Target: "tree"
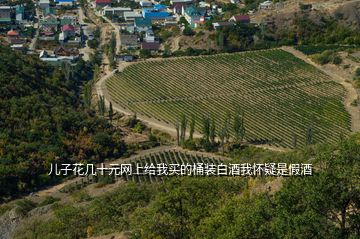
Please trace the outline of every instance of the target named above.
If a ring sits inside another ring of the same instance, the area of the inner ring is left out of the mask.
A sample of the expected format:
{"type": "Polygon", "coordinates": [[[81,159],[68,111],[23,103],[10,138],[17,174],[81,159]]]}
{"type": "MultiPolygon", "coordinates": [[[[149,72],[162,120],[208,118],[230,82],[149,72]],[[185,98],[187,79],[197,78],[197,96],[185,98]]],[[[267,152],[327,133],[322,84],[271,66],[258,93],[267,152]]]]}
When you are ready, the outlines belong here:
{"type": "Polygon", "coordinates": [[[240,112],[242,111],[238,108],[236,111],[234,119],[234,127],[235,142],[238,143],[244,139],[245,135],[244,115],[245,114],[240,112]]]}
{"type": "Polygon", "coordinates": [[[175,125],[176,133],[176,137],[177,145],[180,146],[180,126],[178,122],[176,122],[175,125]]]}
{"type": "Polygon", "coordinates": [[[211,144],[213,145],[215,144],[216,132],[216,126],[214,117],[212,117],[211,121],[210,132],[209,136],[211,144]]]}
{"type": "Polygon", "coordinates": [[[185,141],[186,134],[187,122],[186,116],[183,113],[181,117],[180,134],[180,144],[183,144],[185,141]]]}
{"type": "Polygon", "coordinates": [[[203,119],[203,127],[202,131],[203,135],[203,139],[205,142],[209,142],[210,140],[210,120],[208,116],[204,116],[203,119]]]}
{"type": "Polygon", "coordinates": [[[309,127],[308,128],[306,132],[306,145],[310,145],[313,144],[313,130],[311,126],[309,127]]]}
{"type": "Polygon", "coordinates": [[[219,137],[222,150],[222,154],[224,154],[224,150],[225,140],[227,132],[226,132],[227,130],[225,126],[223,127],[219,130],[218,135],[219,137]]]}
{"type": "Polygon", "coordinates": [[[104,96],[99,96],[98,105],[99,114],[103,116],[105,113],[106,108],[105,107],[105,101],[104,96]]]}
{"type": "Polygon", "coordinates": [[[195,131],[195,122],[196,124],[195,119],[195,115],[192,114],[191,116],[190,125],[189,139],[192,140],[193,140],[193,135],[195,131]]]}
{"type": "Polygon", "coordinates": [[[108,111],[110,122],[112,122],[113,116],[113,112],[114,114],[113,109],[112,103],[110,100],[109,107],[109,113],[108,111]]]}
{"type": "Polygon", "coordinates": [[[191,36],[195,35],[195,33],[191,27],[187,26],[186,25],[183,31],[183,35],[187,36],[191,36]]]}

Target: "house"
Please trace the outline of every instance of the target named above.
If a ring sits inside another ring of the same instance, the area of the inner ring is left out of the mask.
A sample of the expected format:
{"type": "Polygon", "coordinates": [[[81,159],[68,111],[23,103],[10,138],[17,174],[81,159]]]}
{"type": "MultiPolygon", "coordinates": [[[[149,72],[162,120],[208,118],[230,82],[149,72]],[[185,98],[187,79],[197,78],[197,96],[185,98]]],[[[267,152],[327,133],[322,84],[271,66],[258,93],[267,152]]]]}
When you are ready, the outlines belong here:
{"type": "Polygon", "coordinates": [[[95,0],[95,5],[98,9],[99,8],[107,6],[110,6],[111,4],[111,0],[95,0]]]}
{"type": "Polygon", "coordinates": [[[158,5],[155,5],[151,8],[143,8],[142,11],[143,18],[147,18],[151,20],[164,20],[170,17],[170,15],[167,11],[167,6],[160,4],[156,4],[158,5]]]}
{"type": "Polygon", "coordinates": [[[137,48],[138,46],[138,40],[137,35],[123,34],[121,34],[120,37],[120,43],[122,48],[126,49],[137,48]]]}
{"type": "Polygon", "coordinates": [[[69,25],[76,25],[77,23],[77,18],[74,16],[67,15],[63,15],[60,20],[60,26],[69,25]]]}
{"type": "Polygon", "coordinates": [[[152,23],[150,19],[148,18],[136,18],[134,24],[134,26],[137,32],[145,32],[150,29],[152,29],[152,23]]]}
{"type": "Polygon", "coordinates": [[[117,60],[120,61],[130,62],[134,61],[134,56],[130,55],[119,55],[118,57],[117,55],[117,60]]]}
{"type": "Polygon", "coordinates": [[[52,15],[49,15],[39,21],[39,25],[41,29],[47,28],[51,28],[52,29],[56,32],[58,29],[58,25],[59,23],[56,17],[52,15]]]}
{"type": "Polygon", "coordinates": [[[59,6],[69,6],[71,7],[75,5],[75,1],[73,0],[55,0],[56,5],[59,6]]]}
{"type": "Polygon", "coordinates": [[[56,17],[55,14],[55,9],[54,9],[50,7],[43,9],[43,13],[44,17],[48,16],[49,15],[54,15],[52,16],[56,17]]]}
{"type": "Polygon", "coordinates": [[[151,1],[143,0],[141,1],[139,2],[141,3],[139,3],[141,7],[151,7],[152,6],[152,2],[151,1]]]}
{"type": "Polygon", "coordinates": [[[145,41],[148,42],[155,42],[155,36],[153,31],[151,30],[147,30],[145,34],[145,41]]]}
{"type": "Polygon", "coordinates": [[[39,0],[39,7],[42,9],[49,8],[50,6],[50,1],[48,0],[39,0]]]}
{"type": "Polygon", "coordinates": [[[11,44],[20,44],[25,43],[25,40],[21,38],[20,37],[18,32],[14,30],[11,30],[7,32],[8,43],[9,42],[11,44]]]}
{"type": "Polygon", "coordinates": [[[176,3],[174,4],[169,8],[172,9],[173,14],[181,15],[182,13],[182,8],[186,6],[187,3],[176,3]]]}
{"type": "Polygon", "coordinates": [[[143,42],[141,45],[141,49],[153,51],[158,51],[160,47],[160,43],[156,42],[143,42]]]}
{"type": "Polygon", "coordinates": [[[202,8],[194,7],[192,4],[191,6],[184,8],[184,6],[182,11],[185,18],[188,22],[192,28],[196,28],[199,24],[203,24],[205,22],[206,8],[202,8]]]}
{"type": "Polygon", "coordinates": [[[0,24],[7,24],[11,22],[11,7],[9,6],[0,6],[0,24]]]}
{"type": "Polygon", "coordinates": [[[25,7],[21,5],[17,5],[16,7],[15,14],[16,12],[16,16],[15,19],[17,23],[19,23],[23,22],[24,18],[25,7]]]}
{"type": "Polygon", "coordinates": [[[177,3],[184,3],[189,4],[193,3],[193,0],[170,0],[171,5],[173,5],[177,3]]]}
{"type": "Polygon", "coordinates": [[[131,12],[132,10],[131,8],[123,7],[115,7],[105,6],[102,11],[101,14],[104,16],[117,16],[123,18],[124,16],[124,12],[131,12]]]}
{"type": "Polygon", "coordinates": [[[124,20],[127,21],[135,21],[136,18],[142,18],[142,14],[141,14],[137,12],[131,11],[133,12],[125,12],[123,13],[124,17],[124,20]]]}
{"type": "Polygon", "coordinates": [[[79,54],[79,50],[76,48],[66,48],[63,46],[59,46],[54,49],[54,54],[57,56],[78,56],[79,54]]]}
{"type": "Polygon", "coordinates": [[[230,27],[235,25],[235,23],[233,22],[216,22],[212,23],[214,29],[217,30],[221,29],[225,27],[230,27]]]}
{"type": "Polygon", "coordinates": [[[250,17],[247,15],[236,15],[232,16],[229,20],[229,22],[233,22],[245,24],[249,24],[250,22],[250,17]]]}
{"type": "Polygon", "coordinates": [[[64,35],[64,37],[65,39],[70,37],[75,36],[75,27],[72,25],[67,24],[63,26],[62,26],[61,30],[64,35]]]}
{"type": "Polygon", "coordinates": [[[272,1],[268,0],[259,4],[259,9],[270,9],[271,8],[273,4],[272,1]]]}
{"type": "Polygon", "coordinates": [[[63,62],[72,62],[78,58],[78,56],[57,56],[54,54],[49,54],[47,51],[43,50],[42,50],[39,55],[40,60],[54,65],[58,65],[62,63],[63,62]]]}

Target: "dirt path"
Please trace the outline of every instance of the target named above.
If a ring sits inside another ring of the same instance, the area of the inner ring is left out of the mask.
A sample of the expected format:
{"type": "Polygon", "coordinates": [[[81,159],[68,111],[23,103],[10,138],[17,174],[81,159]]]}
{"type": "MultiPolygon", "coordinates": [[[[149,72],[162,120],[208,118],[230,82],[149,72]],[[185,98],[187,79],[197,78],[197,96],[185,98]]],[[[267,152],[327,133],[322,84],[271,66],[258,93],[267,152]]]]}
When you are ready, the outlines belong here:
{"type": "Polygon", "coordinates": [[[306,55],[301,52],[296,50],[292,47],[282,47],[282,49],[288,52],[310,64],[314,66],[328,75],[332,77],[333,80],[340,84],[345,88],[347,93],[345,97],[344,102],[346,108],[351,117],[351,128],[353,132],[360,132],[360,107],[352,106],[351,103],[355,100],[359,99],[357,91],[350,82],[348,81],[352,79],[348,79],[337,70],[333,68],[328,67],[319,65],[310,60],[306,55]]]}

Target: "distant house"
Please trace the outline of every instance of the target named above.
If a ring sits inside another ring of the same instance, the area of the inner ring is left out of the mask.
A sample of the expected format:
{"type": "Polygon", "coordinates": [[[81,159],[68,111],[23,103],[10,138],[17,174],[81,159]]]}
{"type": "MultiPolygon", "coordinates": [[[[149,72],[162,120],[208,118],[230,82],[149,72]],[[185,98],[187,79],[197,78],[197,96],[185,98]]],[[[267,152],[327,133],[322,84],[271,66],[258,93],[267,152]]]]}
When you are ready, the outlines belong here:
{"type": "Polygon", "coordinates": [[[101,9],[101,7],[110,6],[111,4],[111,0],[95,0],[95,5],[96,7],[100,7],[101,9]]]}
{"type": "Polygon", "coordinates": [[[39,3],[39,7],[42,9],[49,8],[50,6],[50,1],[48,0],[40,0],[39,3]]]}
{"type": "Polygon", "coordinates": [[[141,3],[139,3],[141,7],[151,7],[152,6],[152,2],[151,1],[143,0],[141,1],[139,2],[141,3]]]}
{"type": "Polygon", "coordinates": [[[120,37],[120,43],[122,48],[126,49],[137,48],[138,46],[138,39],[137,35],[121,34],[120,37]]]}
{"type": "Polygon", "coordinates": [[[54,54],[57,56],[78,56],[79,54],[79,50],[76,48],[66,48],[63,46],[59,46],[54,49],[54,54]]]}
{"type": "Polygon", "coordinates": [[[132,10],[131,8],[123,7],[115,7],[105,6],[102,11],[102,15],[105,16],[113,16],[124,17],[124,12],[131,12],[132,10]]]}
{"type": "Polygon", "coordinates": [[[11,22],[11,7],[9,6],[0,6],[0,24],[7,24],[11,22]]]}
{"type": "Polygon", "coordinates": [[[152,23],[150,19],[148,18],[137,18],[136,20],[135,18],[134,26],[137,32],[146,32],[148,30],[152,28],[152,23]]]}
{"type": "Polygon", "coordinates": [[[167,6],[159,4],[155,5],[154,4],[153,8],[146,8],[142,9],[142,12],[143,18],[147,18],[153,20],[164,20],[169,18],[170,16],[170,15],[167,11],[167,6]]]}
{"type": "Polygon", "coordinates": [[[198,8],[192,5],[193,6],[191,6],[184,8],[183,6],[183,11],[182,11],[185,18],[188,22],[192,28],[196,28],[199,24],[203,24],[205,22],[206,8],[198,8]]]}
{"type": "Polygon", "coordinates": [[[73,0],[55,0],[56,5],[59,6],[73,6],[75,5],[75,1],[73,0]]]}
{"type": "Polygon", "coordinates": [[[141,14],[137,12],[131,11],[133,12],[125,12],[123,13],[124,17],[124,20],[127,21],[135,21],[136,18],[141,18],[143,17],[142,14],[141,14]]]}
{"type": "Polygon", "coordinates": [[[60,22],[60,26],[69,25],[76,25],[77,23],[77,18],[75,16],[65,15],[61,17],[60,22]]]}
{"type": "Polygon", "coordinates": [[[245,24],[249,24],[250,22],[250,17],[247,15],[236,15],[232,16],[229,20],[229,22],[233,22],[245,24]]]}
{"type": "Polygon", "coordinates": [[[270,9],[273,5],[272,1],[268,0],[259,4],[259,9],[270,9]]]}
{"type": "Polygon", "coordinates": [[[143,42],[141,45],[141,49],[143,49],[153,51],[158,51],[160,48],[160,43],[156,42],[143,42]]]}
{"type": "Polygon", "coordinates": [[[172,9],[174,15],[175,14],[182,14],[182,8],[186,6],[187,3],[176,3],[169,8],[172,9]]]}
{"type": "Polygon", "coordinates": [[[46,18],[40,20],[39,23],[40,28],[52,28],[55,32],[57,31],[59,22],[58,21],[56,17],[52,15],[49,15],[45,17],[46,18]]]}
{"type": "Polygon", "coordinates": [[[193,3],[193,0],[170,0],[170,3],[173,5],[177,3],[187,3],[188,4],[193,3]]]}
{"type": "Polygon", "coordinates": [[[52,16],[56,17],[55,14],[55,9],[54,9],[50,7],[43,9],[43,14],[45,17],[49,15],[54,15],[52,16]]]}
{"type": "Polygon", "coordinates": [[[62,26],[61,30],[64,35],[65,39],[66,38],[70,37],[75,36],[75,27],[72,25],[67,24],[63,26],[62,26]]]}
{"type": "Polygon", "coordinates": [[[23,22],[24,18],[25,7],[21,5],[17,5],[16,8],[15,13],[16,11],[16,15],[15,19],[17,23],[19,23],[23,22]]]}
{"type": "Polygon", "coordinates": [[[214,29],[217,30],[221,29],[225,27],[230,27],[235,25],[235,23],[233,22],[216,22],[212,23],[214,29]]]}
{"type": "Polygon", "coordinates": [[[147,30],[145,34],[145,41],[148,42],[155,42],[155,36],[153,31],[151,30],[147,30]]]}
{"type": "Polygon", "coordinates": [[[25,43],[25,40],[21,38],[20,37],[18,32],[14,30],[11,30],[7,32],[8,43],[9,42],[11,44],[20,44],[25,43]]]}
{"type": "Polygon", "coordinates": [[[58,65],[62,63],[63,62],[72,62],[78,58],[78,56],[57,56],[54,54],[50,54],[46,51],[44,50],[40,52],[39,56],[40,60],[54,65],[58,65]]]}
{"type": "Polygon", "coordinates": [[[134,61],[134,56],[130,55],[119,55],[117,58],[118,62],[119,61],[131,62],[134,61]]]}

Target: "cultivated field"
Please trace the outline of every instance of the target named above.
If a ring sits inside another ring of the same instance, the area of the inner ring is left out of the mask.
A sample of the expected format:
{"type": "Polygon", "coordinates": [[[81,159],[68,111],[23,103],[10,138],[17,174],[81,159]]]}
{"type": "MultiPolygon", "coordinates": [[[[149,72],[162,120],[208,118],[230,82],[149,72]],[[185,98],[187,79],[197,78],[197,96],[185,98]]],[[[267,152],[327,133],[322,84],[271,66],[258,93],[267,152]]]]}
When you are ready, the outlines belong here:
{"type": "Polygon", "coordinates": [[[313,133],[314,142],[332,142],[338,140],[340,135],[350,133],[350,118],[344,107],[343,102],[345,91],[342,86],[334,82],[326,75],[307,63],[282,50],[271,50],[186,58],[148,61],[128,66],[124,71],[107,80],[106,85],[112,101],[126,110],[172,125],[179,120],[181,114],[189,115],[193,114],[197,117],[196,128],[201,131],[201,120],[204,115],[214,117],[219,128],[224,122],[227,112],[234,113],[236,107],[240,107],[245,116],[246,140],[255,143],[268,143],[288,147],[293,147],[295,137],[298,145],[302,145],[306,142],[307,132],[310,127],[313,133]]]}

